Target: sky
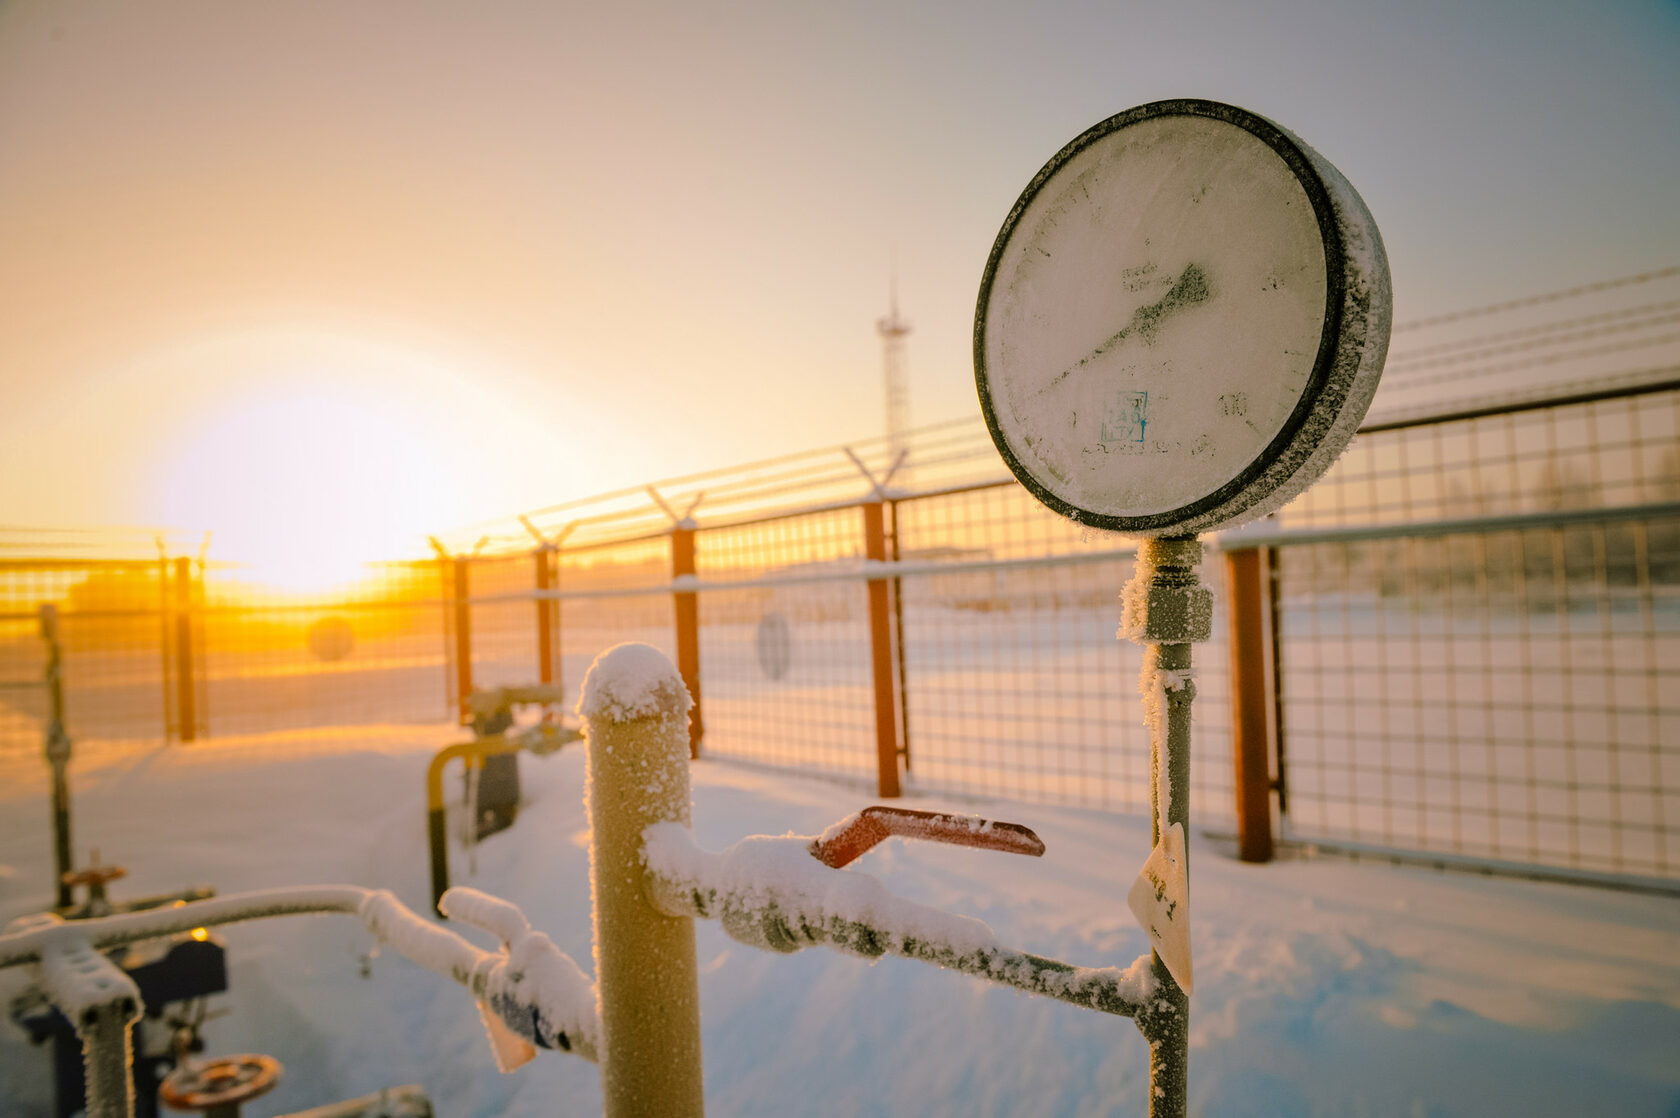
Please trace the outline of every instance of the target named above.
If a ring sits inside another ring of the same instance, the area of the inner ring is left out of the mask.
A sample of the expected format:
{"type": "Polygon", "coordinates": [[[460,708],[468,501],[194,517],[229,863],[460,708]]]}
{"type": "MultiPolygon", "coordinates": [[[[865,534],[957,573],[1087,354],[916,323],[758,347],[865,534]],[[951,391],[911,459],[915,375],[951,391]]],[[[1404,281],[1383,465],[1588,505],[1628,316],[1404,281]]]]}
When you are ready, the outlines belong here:
{"type": "Polygon", "coordinates": [[[498,3],[0,0],[0,526],[141,525],[214,532],[212,554],[239,559],[288,550],[362,558],[414,551],[426,533],[657,478],[879,435],[884,424],[878,319],[896,270],[916,425],[975,414],[970,332],[982,267],[1005,214],[1038,167],[1087,126],[1136,104],[1181,95],[1231,101],[1289,127],[1338,166],[1362,194],[1385,236],[1400,320],[1680,263],[1680,2],[1393,2],[959,3],[498,3]]]}

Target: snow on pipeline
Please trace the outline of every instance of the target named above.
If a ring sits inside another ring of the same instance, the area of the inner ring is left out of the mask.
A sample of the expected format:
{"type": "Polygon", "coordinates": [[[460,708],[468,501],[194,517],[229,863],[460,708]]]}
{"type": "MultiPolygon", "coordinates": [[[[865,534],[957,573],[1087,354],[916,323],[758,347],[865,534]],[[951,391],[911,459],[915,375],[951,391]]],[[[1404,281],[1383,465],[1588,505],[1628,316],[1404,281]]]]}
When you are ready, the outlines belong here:
{"type": "MultiPolygon", "coordinates": [[[[1671,899],[1313,858],[1245,866],[1196,832],[1197,986],[1192,1005],[1190,1112],[1208,1115],[1680,1115],[1680,904],[1671,899]]],[[[712,920],[697,922],[707,1102],[711,1115],[1122,1115],[1142,1112],[1148,1052],[1132,1023],[889,955],[876,961],[822,949],[781,955],[739,943],[712,920]]],[[[71,775],[78,856],[93,846],[131,871],[112,891],[120,898],[208,883],[223,893],[331,882],[388,890],[416,912],[427,908],[424,764],[459,729],[409,726],[232,738],[160,749],[80,741],[71,775]]],[[[424,1085],[442,1115],[599,1115],[599,1069],[573,1056],[543,1052],[513,1074],[500,1075],[472,996],[387,950],[356,921],[320,915],[225,927],[231,986],[205,1030],[210,1053],[266,1052],[287,1067],[281,1084],[247,1113],[280,1114],[410,1081],[424,1085]]],[[[1148,820],[1037,806],[906,797],[904,806],[1021,822],[1045,840],[1043,858],[890,840],[865,853],[855,866],[946,929],[1093,967],[1127,967],[1148,945],[1123,900],[1149,836],[1148,820]]],[[[458,881],[508,900],[586,970],[592,946],[582,746],[521,762],[526,802],[516,825],[479,845],[476,875],[458,862],[458,881]]],[[[706,760],[693,766],[695,842],[716,859],[749,835],[816,835],[873,801],[853,790],[706,760]]],[[[36,756],[0,757],[0,922],[41,908],[51,895],[47,766],[36,756]]],[[[8,1022],[0,1022],[0,1115],[50,1114],[48,1056],[8,1022]]],[[[496,952],[500,937],[457,920],[448,926],[496,952]]],[[[16,994],[26,975],[0,971],[0,998],[16,994]]]]}

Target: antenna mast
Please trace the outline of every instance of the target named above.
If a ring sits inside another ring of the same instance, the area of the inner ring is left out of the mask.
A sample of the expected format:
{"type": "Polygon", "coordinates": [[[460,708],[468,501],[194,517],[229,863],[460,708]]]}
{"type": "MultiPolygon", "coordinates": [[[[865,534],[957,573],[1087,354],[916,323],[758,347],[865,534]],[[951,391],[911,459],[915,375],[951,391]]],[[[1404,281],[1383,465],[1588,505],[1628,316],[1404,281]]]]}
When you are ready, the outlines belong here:
{"type": "MultiPolygon", "coordinates": [[[[905,435],[909,427],[909,390],[905,357],[905,339],[911,331],[911,325],[900,316],[897,298],[896,266],[890,277],[890,307],[888,315],[877,320],[876,327],[883,343],[886,431],[889,447],[888,462],[896,461],[905,448],[905,435]]],[[[907,471],[901,470],[899,475],[901,480],[907,471]]]]}

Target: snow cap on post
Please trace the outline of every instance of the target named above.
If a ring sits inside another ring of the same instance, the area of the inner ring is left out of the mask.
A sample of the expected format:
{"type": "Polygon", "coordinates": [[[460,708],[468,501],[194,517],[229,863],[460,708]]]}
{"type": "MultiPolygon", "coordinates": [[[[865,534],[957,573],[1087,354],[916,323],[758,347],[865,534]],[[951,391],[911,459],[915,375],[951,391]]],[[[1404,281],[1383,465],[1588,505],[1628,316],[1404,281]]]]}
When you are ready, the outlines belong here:
{"type": "Polygon", "coordinates": [[[665,654],[645,643],[627,642],[610,648],[598,656],[586,674],[575,713],[587,720],[602,718],[615,722],[654,717],[686,717],[693,703],[678,671],[665,654]]]}

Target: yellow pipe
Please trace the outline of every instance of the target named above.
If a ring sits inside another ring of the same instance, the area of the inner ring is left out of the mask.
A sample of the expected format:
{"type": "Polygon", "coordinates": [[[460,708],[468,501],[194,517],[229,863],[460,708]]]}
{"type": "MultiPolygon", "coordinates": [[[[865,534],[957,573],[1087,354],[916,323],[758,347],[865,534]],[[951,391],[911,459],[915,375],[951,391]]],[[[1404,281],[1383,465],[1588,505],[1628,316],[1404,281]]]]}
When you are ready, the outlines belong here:
{"type": "Polygon", "coordinates": [[[447,746],[436,754],[429,764],[426,781],[433,909],[437,910],[438,902],[448,887],[447,844],[443,795],[443,771],[449,763],[459,757],[468,768],[481,765],[484,758],[518,751],[522,746],[499,734],[447,746]]]}

